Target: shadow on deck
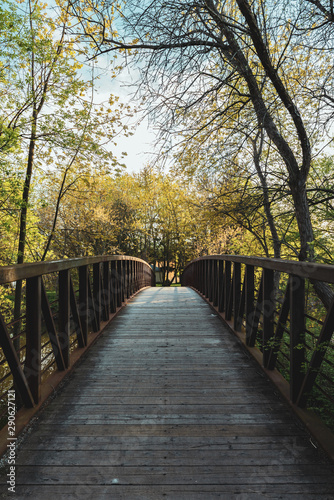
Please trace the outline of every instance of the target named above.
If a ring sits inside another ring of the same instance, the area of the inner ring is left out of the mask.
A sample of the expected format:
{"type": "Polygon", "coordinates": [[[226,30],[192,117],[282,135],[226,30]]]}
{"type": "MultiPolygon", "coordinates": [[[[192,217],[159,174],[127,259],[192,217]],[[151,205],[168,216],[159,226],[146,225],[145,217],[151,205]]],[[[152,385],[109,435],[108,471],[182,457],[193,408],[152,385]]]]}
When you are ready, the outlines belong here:
{"type": "Polygon", "coordinates": [[[114,320],[70,375],[61,388],[18,441],[16,463],[16,493],[7,492],[8,469],[4,470],[1,479],[2,494],[10,498],[61,499],[207,499],[215,498],[249,500],[265,498],[295,499],[334,499],[333,465],[313,445],[311,439],[265,377],[254,360],[250,359],[237,340],[222,324],[221,320],[196,292],[188,288],[149,288],[136,295],[114,320]]]}

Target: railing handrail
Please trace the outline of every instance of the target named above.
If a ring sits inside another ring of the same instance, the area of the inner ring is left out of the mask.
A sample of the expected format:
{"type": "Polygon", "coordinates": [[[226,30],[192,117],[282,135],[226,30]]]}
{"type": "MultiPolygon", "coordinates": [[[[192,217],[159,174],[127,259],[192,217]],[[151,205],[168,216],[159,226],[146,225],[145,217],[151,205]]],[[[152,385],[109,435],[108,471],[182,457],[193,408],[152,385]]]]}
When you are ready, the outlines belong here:
{"type": "Polygon", "coordinates": [[[80,267],[86,265],[90,265],[98,263],[123,260],[140,262],[146,265],[152,270],[150,266],[147,262],[140,258],[123,255],[102,255],[98,256],[91,256],[65,259],[53,261],[47,261],[0,266],[0,284],[3,284],[16,281],[23,279],[31,278],[51,273],[80,267]]]}
{"type": "Polygon", "coordinates": [[[15,307],[7,308],[7,315],[12,316],[12,321],[6,320],[0,309],[0,344],[3,359],[8,363],[1,380],[3,384],[2,398],[8,391],[12,382],[26,407],[32,408],[41,402],[42,394],[42,375],[46,377],[55,375],[58,384],[60,380],[55,368],[64,375],[72,365],[72,361],[78,358],[132,295],[147,286],[155,286],[155,273],[147,262],[139,258],[122,255],[104,255],[98,256],[30,263],[0,267],[0,284],[23,280],[25,291],[24,296],[20,301],[20,305],[25,305],[25,312],[15,311],[15,307]],[[51,286],[56,298],[50,303],[45,281],[51,286]],[[53,274],[53,280],[44,280],[44,276],[53,274]],[[51,310],[53,302],[57,304],[56,311],[51,310]],[[76,271],[74,276],[70,275],[72,270],[76,271]],[[23,322],[24,328],[20,329],[23,322]]]}
{"type": "MultiPolygon", "coordinates": [[[[334,301],[326,308],[309,286],[310,282],[320,282],[334,283],[334,266],[332,265],[235,255],[212,255],[197,258],[187,265],[181,277],[181,284],[194,288],[213,306],[269,374],[276,368],[280,370],[284,383],[279,382],[278,387],[284,389],[284,394],[294,407],[305,408],[310,401],[310,407],[319,408],[327,416],[331,411],[333,398],[331,392],[334,387],[333,367],[334,301]],[[312,306],[311,311],[305,309],[312,306]]],[[[272,381],[277,380],[273,374],[272,381]]],[[[331,416],[328,420],[332,426],[331,416]]]]}
{"type": "Polygon", "coordinates": [[[334,283],[334,265],[316,263],[301,261],[297,261],[272,258],[267,258],[254,256],[232,255],[218,254],[216,255],[212,255],[200,257],[193,260],[186,265],[184,272],[194,263],[203,260],[222,260],[254,266],[295,275],[303,278],[321,281],[330,283],[334,283]]]}

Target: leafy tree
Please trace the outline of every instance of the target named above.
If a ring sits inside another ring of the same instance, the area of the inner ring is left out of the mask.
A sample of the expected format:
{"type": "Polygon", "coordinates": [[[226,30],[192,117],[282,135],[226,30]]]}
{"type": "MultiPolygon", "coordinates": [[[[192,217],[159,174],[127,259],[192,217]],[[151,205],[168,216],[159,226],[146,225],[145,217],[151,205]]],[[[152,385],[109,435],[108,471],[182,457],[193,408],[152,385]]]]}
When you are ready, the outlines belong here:
{"type": "MultiPolygon", "coordinates": [[[[286,2],[252,2],[241,0],[223,2],[211,0],[184,2],[180,0],[158,1],[152,3],[132,2],[118,22],[122,29],[115,30],[115,26],[108,17],[108,10],[113,4],[107,1],[100,9],[95,3],[89,16],[78,10],[83,25],[90,28],[89,35],[99,53],[123,50],[132,51],[136,62],[140,61],[141,77],[156,115],[162,116],[161,107],[170,112],[168,123],[164,123],[163,130],[172,127],[177,131],[178,119],[199,102],[214,100],[217,93],[224,89],[228,98],[215,119],[232,110],[237,120],[245,109],[253,115],[250,122],[265,133],[280,159],[284,179],[292,199],[300,240],[299,260],[314,260],[314,233],[307,195],[307,182],[312,160],[312,135],[310,125],[318,126],[321,118],[320,107],[305,115],[301,111],[301,101],[309,99],[313,90],[304,85],[306,76],[305,67],[297,69],[295,78],[289,79],[291,65],[296,61],[295,52],[305,51],[305,58],[322,76],[325,65],[307,44],[308,33],[300,31],[299,19],[307,2],[294,3],[286,2]],[[279,115],[284,112],[284,121],[279,115]]],[[[313,283],[326,306],[331,302],[332,294],[329,288],[318,283],[313,283]]],[[[93,2],[76,0],[74,6],[93,5],[93,2]]],[[[330,75],[333,67],[332,62],[325,74],[330,75]]],[[[322,2],[314,3],[321,12],[322,2]]],[[[310,79],[309,85],[314,86],[314,79],[310,79]]]]}

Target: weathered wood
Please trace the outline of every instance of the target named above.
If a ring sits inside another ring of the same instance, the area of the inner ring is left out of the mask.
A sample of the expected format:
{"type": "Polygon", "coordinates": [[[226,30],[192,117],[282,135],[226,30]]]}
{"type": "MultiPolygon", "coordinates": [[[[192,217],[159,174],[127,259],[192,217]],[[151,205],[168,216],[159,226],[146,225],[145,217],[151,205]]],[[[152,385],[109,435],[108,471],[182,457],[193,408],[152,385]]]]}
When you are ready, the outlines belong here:
{"type": "Polygon", "coordinates": [[[41,276],[27,279],[26,284],[26,351],[24,371],[30,390],[36,404],[40,401],[41,382],[41,318],[42,314],[41,307],[41,276]]]}
{"type": "Polygon", "coordinates": [[[241,292],[241,265],[240,263],[236,263],[234,264],[233,287],[233,317],[234,315],[233,321],[234,327],[236,330],[240,322],[238,318],[240,301],[241,297],[240,298],[241,292]]]}
{"type": "Polygon", "coordinates": [[[125,300],[125,288],[124,290],[125,284],[125,275],[124,262],[119,261],[118,263],[117,261],[118,284],[119,284],[120,304],[122,304],[125,300]]]}
{"type": "Polygon", "coordinates": [[[224,309],[225,300],[224,297],[224,261],[220,260],[217,262],[219,263],[219,267],[218,288],[219,297],[218,298],[218,311],[223,313],[224,309]]]}
{"type": "Polygon", "coordinates": [[[88,273],[87,289],[88,293],[88,303],[89,307],[88,312],[89,323],[93,331],[93,332],[97,332],[99,329],[98,324],[98,320],[96,316],[96,307],[95,300],[91,286],[90,278],[88,273]]]}
{"type": "Polygon", "coordinates": [[[89,277],[88,266],[79,266],[79,312],[81,324],[83,339],[85,345],[87,345],[88,338],[89,320],[89,292],[88,288],[89,284],[88,283],[89,277]]]}
{"type": "Polygon", "coordinates": [[[65,368],[68,368],[70,360],[70,347],[69,343],[70,331],[70,271],[67,269],[59,272],[59,295],[58,299],[59,305],[59,332],[58,336],[59,342],[61,349],[64,362],[65,368]]]}
{"type": "Polygon", "coordinates": [[[108,262],[104,262],[103,265],[103,282],[102,280],[103,285],[101,295],[103,310],[103,318],[104,322],[109,320],[110,310],[110,263],[108,262]]]}
{"type": "Polygon", "coordinates": [[[82,257],[70,259],[65,259],[57,261],[49,261],[19,264],[7,266],[0,266],[0,284],[7,283],[29,278],[71,269],[103,262],[109,262],[113,261],[118,262],[133,260],[139,262],[145,270],[151,276],[153,273],[148,263],[144,260],[129,256],[119,255],[104,255],[102,256],[82,257]]]}
{"type": "Polygon", "coordinates": [[[116,308],[120,306],[119,301],[118,286],[117,271],[116,262],[112,260],[111,264],[110,275],[110,307],[111,313],[112,313],[116,312],[116,308]]]}
{"type": "Polygon", "coordinates": [[[24,373],[21,367],[19,359],[15,350],[7,328],[1,313],[0,314],[0,344],[9,366],[15,383],[23,402],[26,407],[30,408],[34,407],[34,399],[31,393],[24,373]]]}
{"type": "Polygon", "coordinates": [[[100,263],[97,263],[93,265],[93,289],[94,305],[96,324],[96,330],[97,332],[100,328],[101,319],[101,315],[103,308],[101,302],[101,268],[100,263]]]}
{"type": "Polygon", "coordinates": [[[295,422],[285,404],[273,394],[271,386],[259,375],[257,366],[245,356],[236,339],[222,325],[221,321],[193,290],[181,288],[148,289],[134,297],[89,351],[86,361],[77,366],[68,383],[40,415],[34,428],[23,440],[17,455],[17,490],[20,498],[46,498],[75,498],[163,498],[235,498],[244,493],[246,498],[293,498],[296,493],[303,498],[323,494],[330,498],[334,483],[330,467],[312,446],[307,435],[295,422]],[[146,315],[140,314],[143,306],[146,315]]]}
{"type": "Polygon", "coordinates": [[[224,307],[226,321],[231,319],[232,308],[231,305],[232,297],[231,290],[232,292],[231,281],[231,262],[227,261],[225,262],[224,277],[224,307]]]}
{"type": "Polygon", "coordinates": [[[65,368],[65,366],[59,341],[52,313],[49,302],[47,296],[44,284],[42,279],[41,288],[41,298],[42,310],[43,316],[50,341],[58,370],[63,371],[65,368]]]}
{"type": "Polygon", "coordinates": [[[334,266],[323,264],[298,261],[280,260],[282,259],[256,257],[252,256],[226,255],[208,255],[210,256],[200,257],[190,262],[183,272],[186,272],[189,266],[191,266],[197,262],[203,262],[206,260],[216,259],[228,262],[235,262],[255,267],[259,267],[265,269],[271,269],[275,271],[296,275],[304,279],[309,279],[322,281],[332,283],[334,283],[334,266]]]}

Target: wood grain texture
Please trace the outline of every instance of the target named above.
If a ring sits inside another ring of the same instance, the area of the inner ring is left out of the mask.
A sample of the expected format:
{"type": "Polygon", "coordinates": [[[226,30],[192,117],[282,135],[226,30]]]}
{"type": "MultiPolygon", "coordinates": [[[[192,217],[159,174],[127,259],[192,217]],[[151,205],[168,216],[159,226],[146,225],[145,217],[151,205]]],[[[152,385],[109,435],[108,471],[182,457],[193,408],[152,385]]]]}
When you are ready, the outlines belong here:
{"type": "MultiPolygon", "coordinates": [[[[206,303],[192,290],[185,288],[150,288],[138,294],[119,315],[87,354],[60,391],[39,416],[29,433],[22,439],[17,451],[17,486],[15,498],[56,499],[173,499],[205,500],[213,498],[242,500],[275,499],[333,499],[334,484],[333,465],[312,446],[309,437],[260,371],[206,303]]],[[[1,475],[1,494],[6,495],[6,470],[1,475]]]]}

